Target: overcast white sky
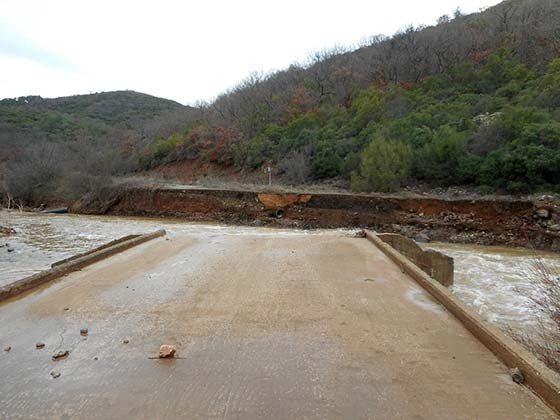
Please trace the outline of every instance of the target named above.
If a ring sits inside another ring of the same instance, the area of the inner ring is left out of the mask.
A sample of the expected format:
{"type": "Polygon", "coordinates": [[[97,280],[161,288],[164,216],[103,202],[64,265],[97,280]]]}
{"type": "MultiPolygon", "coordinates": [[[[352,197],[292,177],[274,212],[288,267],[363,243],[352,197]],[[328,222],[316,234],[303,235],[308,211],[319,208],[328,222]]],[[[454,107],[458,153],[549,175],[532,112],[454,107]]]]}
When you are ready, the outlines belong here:
{"type": "Polygon", "coordinates": [[[21,96],[34,94],[49,97],[104,91],[130,89],[175,100],[184,104],[193,104],[198,100],[211,100],[218,94],[234,86],[252,72],[282,69],[295,62],[303,62],[312,51],[340,45],[352,45],[365,37],[380,33],[389,35],[409,24],[433,24],[440,15],[452,13],[458,6],[465,14],[499,3],[499,0],[343,0],[286,0],[278,1],[254,0],[143,1],[135,0],[48,0],[3,0],[0,10],[0,98],[21,96]]]}

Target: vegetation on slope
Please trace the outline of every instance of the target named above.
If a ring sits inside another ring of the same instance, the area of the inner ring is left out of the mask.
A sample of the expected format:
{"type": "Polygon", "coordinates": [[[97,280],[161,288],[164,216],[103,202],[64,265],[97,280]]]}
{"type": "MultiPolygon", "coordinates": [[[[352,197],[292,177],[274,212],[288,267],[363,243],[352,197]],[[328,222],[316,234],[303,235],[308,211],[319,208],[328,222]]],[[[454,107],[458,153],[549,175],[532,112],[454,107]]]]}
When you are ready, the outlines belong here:
{"type": "Polygon", "coordinates": [[[433,186],[471,185],[483,192],[520,193],[559,189],[560,151],[560,2],[553,0],[508,0],[482,12],[464,17],[458,10],[453,17],[442,16],[435,27],[406,28],[392,37],[376,36],[355,50],[319,52],[304,66],[295,66],[267,76],[253,75],[209,105],[194,110],[175,103],[132,92],[119,92],[46,100],[32,97],[0,102],[0,166],[4,161],[3,189],[29,202],[47,195],[76,196],[105,183],[111,175],[152,168],[170,162],[197,159],[251,173],[271,164],[284,181],[295,184],[333,180],[359,191],[390,191],[413,184],[433,186]]]}
{"type": "Polygon", "coordinates": [[[433,186],[468,185],[478,186],[482,192],[500,190],[512,193],[526,193],[537,189],[556,190],[560,179],[560,59],[553,60],[544,74],[537,73],[512,58],[509,52],[502,50],[488,57],[483,64],[466,63],[453,67],[444,75],[428,77],[413,86],[392,85],[381,89],[374,87],[357,90],[345,105],[330,100],[314,107],[310,99],[311,93],[303,86],[295,92],[284,121],[266,123],[248,139],[238,130],[212,127],[208,122],[196,123],[186,132],[158,140],[140,160],[147,166],[173,160],[202,159],[225,164],[234,164],[241,169],[254,170],[271,162],[290,182],[299,183],[336,178],[347,180],[355,190],[393,191],[408,183],[421,183],[433,186]]]}
{"type": "Polygon", "coordinates": [[[548,0],[509,0],[478,14],[462,16],[458,11],[454,17],[443,16],[436,27],[407,28],[391,38],[375,37],[366,45],[354,51],[319,53],[307,67],[295,67],[264,77],[252,76],[230,92],[221,96],[204,110],[204,117],[185,132],[161,139],[144,151],[140,158],[141,167],[151,167],[174,160],[203,159],[251,171],[270,164],[290,183],[297,184],[336,179],[357,190],[390,191],[411,183],[433,186],[474,185],[483,193],[497,191],[513,193],[558,189],[560,104],[559,100],[560,54],[560,3],[548,0]]]}
{"type": "Polygon", "coordinates": [[[196,110],[171,101],[131,91],[122,91],[48,99],[34,96],[0,100],[0,187],[11,195],[25,202],[34,202],[46,199],[72,199],[110,184],[112,176],[129,172],[137,168],[137,153],[158,138],[185,129],[189,120],[196,114],[196,110]]]}

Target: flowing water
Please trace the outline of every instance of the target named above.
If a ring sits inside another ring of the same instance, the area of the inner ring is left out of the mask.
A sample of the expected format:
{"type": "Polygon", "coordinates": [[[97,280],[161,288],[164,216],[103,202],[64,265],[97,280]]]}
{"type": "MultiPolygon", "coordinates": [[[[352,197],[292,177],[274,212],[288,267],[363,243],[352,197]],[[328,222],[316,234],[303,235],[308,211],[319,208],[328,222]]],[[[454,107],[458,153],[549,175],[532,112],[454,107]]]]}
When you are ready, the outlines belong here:
{"type": "MultiPolygon", "coordinates": [[[[41,214],[0,211],[0,226],[11,226],[18,231],[16,235],[0,236],[0,286],[4,285],[47,268],[54,262],[93,248],[109,241],[129,234],[149,232],[163,228],[172,233],[220,235],[236,234],[269,235],[281,235],[302,234],[302,231],[213,225],[192,223],[176,219],[125,218],[121,217],[41,214]]],[[[435,243],[426,246],[455,258],[455,283],[451,290],[468,305],[476,309],[483,318],[502,327],[529,330],[539,322],[539,314],[534,310],[528,297],[532,292],[535,278],[534,263],[537,253],[528,249],[435,243]]],[[[545,264],[555,270],[560,270],[560,254],[539,253],[545,264]]],[[[347,231],[318,230],[306,232],[310,234],[340,234],[347,231]]]]}
{"type": "Polygon", "coordinates": [[[534,283],[539,281],[539,274],[535,266],[535,262],[540,259],[547,270],[554,274],[560,273],[560,254],[537,251],[521,248],[440,243],[431,243],[424,246],[441,252],[454,258],[455,270],[454,284],[451,288],[453,293],[468,305],[476,309],[480,316],[486,320],[503,327],[528,331],[540,325],[542,321],[541,315],[535,308],[530,297],[535,291],[534,283]]]}

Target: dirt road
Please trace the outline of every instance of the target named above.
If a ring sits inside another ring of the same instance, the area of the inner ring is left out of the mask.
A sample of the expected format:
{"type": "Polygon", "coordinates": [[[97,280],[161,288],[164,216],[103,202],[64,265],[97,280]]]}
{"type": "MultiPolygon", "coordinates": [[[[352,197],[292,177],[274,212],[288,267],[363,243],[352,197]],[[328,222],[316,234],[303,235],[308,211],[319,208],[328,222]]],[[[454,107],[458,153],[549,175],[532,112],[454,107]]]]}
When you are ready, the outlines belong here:
{"type": "Polygon", "coordinates": [[[217,234],[203,237],[173,235],[143,245],[96,264],[27,295],[0,305],[0,346],[12,346],[11,352],[0,351],[0,418],[282,418],[547,419],[556,417],[531,392],[512,382],[505,367],[460,324],[365,239],[331,235],[224,235],[217,234]],[[177,345],[179,360],[153,360],[161,343],[177,345]],[[56,362],[50,359],[56,350],[70,350],[69,357],[56,362]],[[80,336],[80,328],[89,328],[87,337],[80,336]],[[36,341],[45,343],[44,349],[35,349],[36,341]],[[61,373],[53,379],[51,372],[61,373]]]}

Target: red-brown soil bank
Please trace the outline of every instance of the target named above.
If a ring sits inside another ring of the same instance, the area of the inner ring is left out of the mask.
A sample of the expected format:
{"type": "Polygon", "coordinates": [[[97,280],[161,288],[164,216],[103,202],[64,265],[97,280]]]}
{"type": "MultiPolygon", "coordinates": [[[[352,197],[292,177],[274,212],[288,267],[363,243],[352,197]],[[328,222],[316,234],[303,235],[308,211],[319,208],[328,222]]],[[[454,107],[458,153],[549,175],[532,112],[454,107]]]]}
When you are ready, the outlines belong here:
{"type": "Polygon", "coordinates": [[[496,245],[523,246],[560,252],[560,205],[548,200],[537,201],[501,199],[455,200],[431,198],[403,198],[342,194],[273,194],[238,191],[195,189],[156,189],[141,188],[127,190],[109,202],[77,202],[71,210],[76,213],[171,217],[178,217],[199,221],[209,221],[258,226],[266,225],[299,228],[333,228],[346,227],[367,228],[382,232],[397,232],[418,240],[425,240],[496,245]]]}

